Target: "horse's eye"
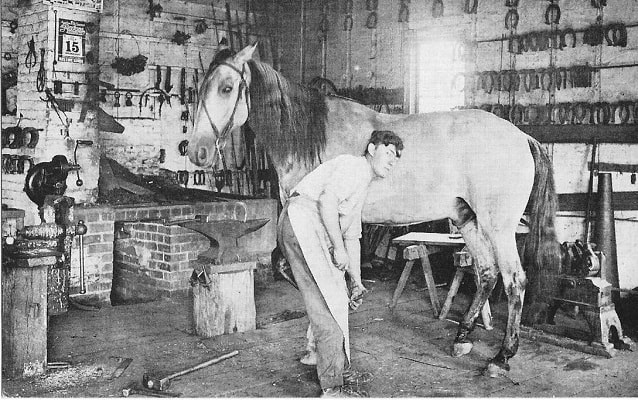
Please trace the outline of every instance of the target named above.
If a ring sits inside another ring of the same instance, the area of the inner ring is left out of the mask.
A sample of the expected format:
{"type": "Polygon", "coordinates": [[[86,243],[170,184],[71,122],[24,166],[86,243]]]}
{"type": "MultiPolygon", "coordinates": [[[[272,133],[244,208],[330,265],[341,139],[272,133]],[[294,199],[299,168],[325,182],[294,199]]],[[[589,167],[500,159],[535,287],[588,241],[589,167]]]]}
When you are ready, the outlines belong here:
{"type": "Polygon", "coordinates": [[[232,92],[233,87],[231,86],[226,86],[222,88],[221,92],[224,94],[228,94],[232,92]]]}

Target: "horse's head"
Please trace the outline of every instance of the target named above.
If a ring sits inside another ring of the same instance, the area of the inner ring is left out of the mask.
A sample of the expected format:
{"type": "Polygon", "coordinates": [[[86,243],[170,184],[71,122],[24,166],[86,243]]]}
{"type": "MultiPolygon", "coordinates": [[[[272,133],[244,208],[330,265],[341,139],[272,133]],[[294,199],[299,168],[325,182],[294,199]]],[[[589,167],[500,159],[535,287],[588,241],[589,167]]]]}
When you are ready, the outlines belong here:
{"type": "Polygon", "coordinates": [[[250,82],[250,71],[246,63],[251,59],[257,44],[248,46],[235,55],[224,59],[213,61],[199,89],[199,101],[194,121],[193,133],[188,145],[188,154],[191,162],[199,166],[207,167],[215,164],[219,152],[224,147],[232,129],[243,125],[248,118],[250,100],[248,96],[248,86],[250,82]]]}

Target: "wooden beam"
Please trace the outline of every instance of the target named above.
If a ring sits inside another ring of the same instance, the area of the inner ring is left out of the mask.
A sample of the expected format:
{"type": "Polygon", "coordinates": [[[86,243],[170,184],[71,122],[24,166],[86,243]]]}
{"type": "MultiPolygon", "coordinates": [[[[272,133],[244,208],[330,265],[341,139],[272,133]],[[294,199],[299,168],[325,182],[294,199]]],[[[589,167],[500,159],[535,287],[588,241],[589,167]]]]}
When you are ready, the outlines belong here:
{"type": "MultiPolygon", "coordinates": [[[[587,193],[567,193],[558,195],[560,211],[585,211],[587,208],[587,193]]],[[[633,191],[629,192],[614,192],[612,196],[614,211],[638,210],[638,191],[633,191]]],[[[593,195],[593,209],[597,209],[598,196],[595,192],[593,195]]]]}
{"type": "MultiPolygon", "coordinates": [[[[638,164],[625,164],[615,163],[597,162],[594,166],[594,171],[605,172],[617,172],[634,173],[638,173],[638,164]]],[[[591,170],[592,168],[591,162],[588,162],[588,170],[591,170]]]]}
{"type": "Polygon", "coordinates": [[[614,125],[595,125],[589,124],[587,125],[518,125],[519,129],[543,143],[592,143],[595,139],[600,143],[638,143],[638,124],[614,125]]]}

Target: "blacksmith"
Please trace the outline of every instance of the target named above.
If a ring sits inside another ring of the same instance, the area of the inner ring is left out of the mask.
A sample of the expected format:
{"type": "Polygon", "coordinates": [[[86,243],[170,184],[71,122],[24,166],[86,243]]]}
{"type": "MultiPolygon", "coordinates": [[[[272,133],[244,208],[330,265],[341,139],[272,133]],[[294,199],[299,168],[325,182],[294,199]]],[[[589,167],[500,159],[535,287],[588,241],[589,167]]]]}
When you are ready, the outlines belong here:
{"type": "Polygon", "coordinates": [[[288,260],[302,295],[316,343],[317,361],[317,370],[323,397],[359,396],[360,394],[349,385],[358,375],[350,369],[350,352],[348,322],[348,306],[358,307],[366,290],[361,281],[360,264],[361,213],[368,187],[372,180],[386,178],[400,156],[403,146],[401,138],[391,131],[373,131],[363,156],[341,155],[322,164],[306,176],[293,190],[279,220],[279,241],[285,256],[288,260]],[[347,271],[350,278],[350,292],[343,273],[347,271]]]}

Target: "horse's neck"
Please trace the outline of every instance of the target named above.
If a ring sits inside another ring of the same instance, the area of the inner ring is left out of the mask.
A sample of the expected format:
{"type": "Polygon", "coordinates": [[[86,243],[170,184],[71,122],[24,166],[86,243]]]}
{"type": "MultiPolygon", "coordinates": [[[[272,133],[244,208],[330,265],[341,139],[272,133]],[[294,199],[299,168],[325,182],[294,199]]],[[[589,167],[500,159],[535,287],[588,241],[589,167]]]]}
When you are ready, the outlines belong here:
{"type": "Polygon", "coordinates": [[[327,118],[325,127],[326,131],[326,145],[319,155],[318,159],[308,163],[298,160],[291,154],[285,160],[273,161],[277,172],[282,198],[287,198],[294,187],[310,172],[320,164],[342,154],[361,155],[363,152],[373,130],[383,128],[383,125],[406,116],[402,115],[392,115],[379,113],[361,104],[336,97],[327,97],[326,101],[328,108],[327,118]]]}
{"type": "Polygon", "coordinates": [[[283,199],[287,199],[296,185],[311,171],[319,164],[319,162],[309,165],[301,161],[296,160],[291,156],[287,160],[283,160],[278,162],[274,162],[275,170],[276,170],[279,182],[280,195],[283,199]]]}

